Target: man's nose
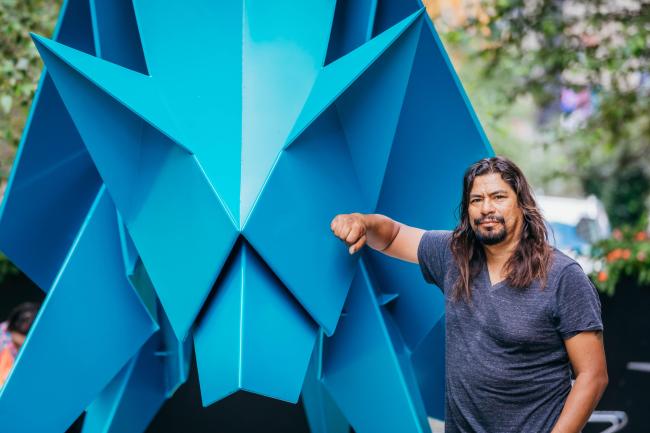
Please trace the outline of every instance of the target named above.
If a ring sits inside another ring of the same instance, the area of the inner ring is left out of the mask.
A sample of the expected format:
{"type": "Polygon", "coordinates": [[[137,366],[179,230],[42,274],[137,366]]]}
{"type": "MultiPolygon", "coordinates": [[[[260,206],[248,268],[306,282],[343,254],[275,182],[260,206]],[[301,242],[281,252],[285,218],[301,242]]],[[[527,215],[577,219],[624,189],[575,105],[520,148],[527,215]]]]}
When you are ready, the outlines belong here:
{"type": "Polygon", "coordinates": [[[481,212],[484,214],[490,214],[494,212],[494,207],[492,202],[490,199],[486,199],[482,201],[481,212]]]}

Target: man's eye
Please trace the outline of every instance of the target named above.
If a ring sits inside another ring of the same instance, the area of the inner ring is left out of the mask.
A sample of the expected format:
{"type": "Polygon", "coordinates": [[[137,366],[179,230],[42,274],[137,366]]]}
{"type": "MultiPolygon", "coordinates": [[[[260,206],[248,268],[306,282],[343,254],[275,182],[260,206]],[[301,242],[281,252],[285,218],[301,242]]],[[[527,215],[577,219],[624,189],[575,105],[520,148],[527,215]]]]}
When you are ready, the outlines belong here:
{"type": "Polygon", "coordinates": [[[496,198],[497,199],[499,200],[504,199],[507,197],[503,195],[497,195],[496,198]]]}
{"type": "Polygon", "coordinates": [[[477,198],[473,199],[469,202],[472,203],[476,203],[482,200],[480,199],[477,198]]]}

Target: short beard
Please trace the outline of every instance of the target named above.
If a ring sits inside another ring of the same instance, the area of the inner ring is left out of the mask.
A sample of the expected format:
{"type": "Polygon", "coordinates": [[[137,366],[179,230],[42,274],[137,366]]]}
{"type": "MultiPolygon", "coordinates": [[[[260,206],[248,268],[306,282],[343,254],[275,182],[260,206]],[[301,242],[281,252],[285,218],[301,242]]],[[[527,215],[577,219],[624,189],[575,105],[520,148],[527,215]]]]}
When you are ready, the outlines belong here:
{"type": "Polygon", "coordinates": [[[498,216],[496,217],[492,217],[477,219],[474,221],[476,225],[476,230],[473,231],[478,241],[485,245],[489,246],[498,244],[505,240],[507,236],[507,232],[505,226],[505,221],[502,217],[498,216]],[[498,231],[494,230],[488,232],[484,234],[480,232],[480,224],[486,221],[486,220],[495,221],[502,224],[502,229],[498,231]]]}

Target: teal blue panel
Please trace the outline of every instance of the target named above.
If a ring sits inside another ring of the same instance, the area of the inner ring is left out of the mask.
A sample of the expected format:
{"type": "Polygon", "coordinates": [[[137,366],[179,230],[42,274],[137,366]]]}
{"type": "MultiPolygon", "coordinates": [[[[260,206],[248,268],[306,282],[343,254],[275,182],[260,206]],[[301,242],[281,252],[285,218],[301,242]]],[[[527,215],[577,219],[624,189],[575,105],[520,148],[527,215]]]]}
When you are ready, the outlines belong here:
{"type": "MultiPolygon", "coordinates": [[[[421,33],[411,75],[385,176],[377,212],[389,215],[397,220],[416,227],[443,229],[453,228],[456,223],[455,213],[461,196],[462,178],[465,168],[475,161],[493,154],[441,44],[427,19],[426,26],[421,33]]],[[[371,251],[370,264],[382,288],[400,292],[400,299],[391,311],[412,351],[437,323],[444,310],[444,300],[440,291],[424,282],[417,267],[388,258],[371,251]]]]}
{"type": "Polygon", "coordinates": [[[324,335],[320,332],[310,362],[303,387],[301,397],[305,412],[311,433],[349,433],[350,427],[346,419],[338,408],[321,382],[322,364],[322,347],[324,335]]]}
{"type": "MultiPolygon", "coordinates": [[[[134,0],[134,7],[142,41],[145,59],[152,79],[164,94],[165,106],[182,132],[188,148],[195,152],[210,182],[222,197],[234,220],[239,224],[242,127],[242,85],[244,4],[242,0],[235,0],[216,3],[212,0],[194,0],[190,3],[174,0],[134,0]]],[[[141,92],[134,95],[144,100],[145,96],[141,92]]]]}
{"type": "Polygon", "coordinates": [[[335,0],[302,1],[288,0],[269,2],[265,0],[246,0],[243,46],[243,100],[241,171],[241,220],[245,221],[253,204],[301,109],[323,64],[328,41],[335,0]]]}
{"type": "Polygon", "coordinates": [[[443,316],[436,325],[427,335],[417,347],[415,351],[411,353],[411,361],[427,413],[431,417],[444,420],[445,414],[445,319],[443,316]]]}
{"type": "Polygon", "coordinates": [[[164,357],[165,377],[165,391],[168,398],[172,396],[180,386],[186,382],[188,378],[192,359],[193,339],[189,337],[183,341],[179,340],[173,331],[163,308],[159,304],[158,308],[159,312],[158,314],[162,337],[162,348],[159,355],[164,357]]]}
{"type": "Polygon", "coordinates": [[[216,285],[216,294],[195,332],[195,350],[204,406],[213,403],[240,389],[291,402],[297,403],[317,334],[317,327],[292,298],[290,294],[248,245],[242,241],[236,251],[222,281],[216,285]]]}
{"type": "Polygon", "coordinates": [[[418,19],[415,24],[407,28],[402,35],[339,99],[336,104],[358,178],[364,193],[373,210],[376,206],[399,118],[421,27],[422,19],[418,19]],[[381,122],[376,121],[381,118],[381,122]]]}
{"type": "Polygon", "coordinates": [[[37,35],[31,35],[42,58],[49,70],[66,105],[71,111],[76,121],[77,111],[70,107],[72,94],[80,98],[79,105],[89,104],[88,96],[82,97],[83,93],[90,92],[84,88],[95,87],[104,94],[123,106],[173,140],[181,147],[186,148],[187,142],[178,128],[176,120],[170,115],[166,102],[157,85],[155,80],[148,76],[130,70],[118,65],[87,54],[64,45],[37,35]]]}
{"type": "Polygon", "coordinates": [[[159,331],[146,343],[135,357],[126,365],[88,408],[84,420],[82,433],[143,433],[148,425],[167,398],[164,379],[164,358],[156,354],[161,344],[161,335],[159,331]]]}
{"type": "Polygon", "coordinates": [[[88,217],[39,313],[11,374],[0,394],[0,418],[4,421],[3,429],[14,433],[27,432],[60,432],[65,430],[157,329],[126,279],[121,252],[115,209],[108,195],[103,188],[90,211],[88,217]]]}
{"type": "Polygon", "coordinates": [[[424,433],[429,431],[425,410],[408,356],[408,352],[396,326],[377,302],[376,295],[366,268],[361,260],[358,273],[355,277],[346,306],[347,313],[342,319],[334,336],[326,340],[323,351],[323,381],[326,387],[355,431],[381,433],[424,433]]]}
{"type": "Polygon", "coordinates": [[[189,155],[156,129],[150,126],[83,77],[47,49],[42,48],[42,52],[67,107],[72,113],[86,145],[119,210],[178,337],[185,338],[210,289],[236,237],[236,231],[232,221],[193,155],[189,155]],[[186,272],[177,272],[179,266],[186,272]],[[105,119],[112,119],[108,125],[105,119]]]}
{"type": "Polygon", "coordinates": [[[375,61],[383,54],[386,49],[402,36],[406,29],[414,25],[418,22],[417,18],[423,13],[421,9],[383,33],[344,57],[330,64],[322,70],[288,139],[286,146],[290,145],[317,117],[333,103],[340,94],[344,91],[375,61]]]}
{"type": "Polygon", "coordinates": [[[240,368],[241,344],[241,302],[243,278],[243,253],[235,253],[230,258],[215,285],[217,289],[214,299],[208,300],[207,308],[197,324],[193,335],[197,369],[201,390],[203,405],[207,406],[241,389],[240,368]]]}
{"type": "MultiPolygon", "coordinates": [[[[159,317],[158,304],[158,299],[152,282],[141,259],[137,256],[134,261],[132,268],[126,267],[127,271],[127,276],[134,290],[139,296],[144,306],[155,321],[161,326],[163,318],[159,317]]],[[[123,254],[124,256],[124,239],[130,239],[130,237],[121,226],[120,228],[121,242],[123,254]]]]}
{"type": "Polygon", "coordinates": [[[244,235],[312,317],[329,334],[333,333],[346,297],[356,266],[357,255],[351,257],[341,242],[332,235],[329,227],[331,219],[338,213],[364,210],[364,202],[335,110],[330,109],[318,118],[280,157],[244,229],[244,235]]]}
{"type": "Polygon", "coordinates": [[[135,268],[139,260],[139,255],[132,239],[129,234],[122,217],[116,209],[118,220],[118,224],[123,257],[127,275],[131,275],[135,272],[135,268]]]}

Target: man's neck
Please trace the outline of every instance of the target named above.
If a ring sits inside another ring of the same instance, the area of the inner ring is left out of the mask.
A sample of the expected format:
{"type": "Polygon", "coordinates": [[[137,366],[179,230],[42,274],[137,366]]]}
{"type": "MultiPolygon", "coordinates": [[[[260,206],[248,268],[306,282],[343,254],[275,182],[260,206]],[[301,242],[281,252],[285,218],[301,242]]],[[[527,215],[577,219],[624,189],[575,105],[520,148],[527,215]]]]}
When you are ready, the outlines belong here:
{"type": "Polygon", "coordinates": [[[495,269],[501,269],[505,264],[517,248],[518,243],[518,239],[514,238],[507,239],[500,243],[495,245],[483,245],[484,250],[488,267],[495,269]]]}

